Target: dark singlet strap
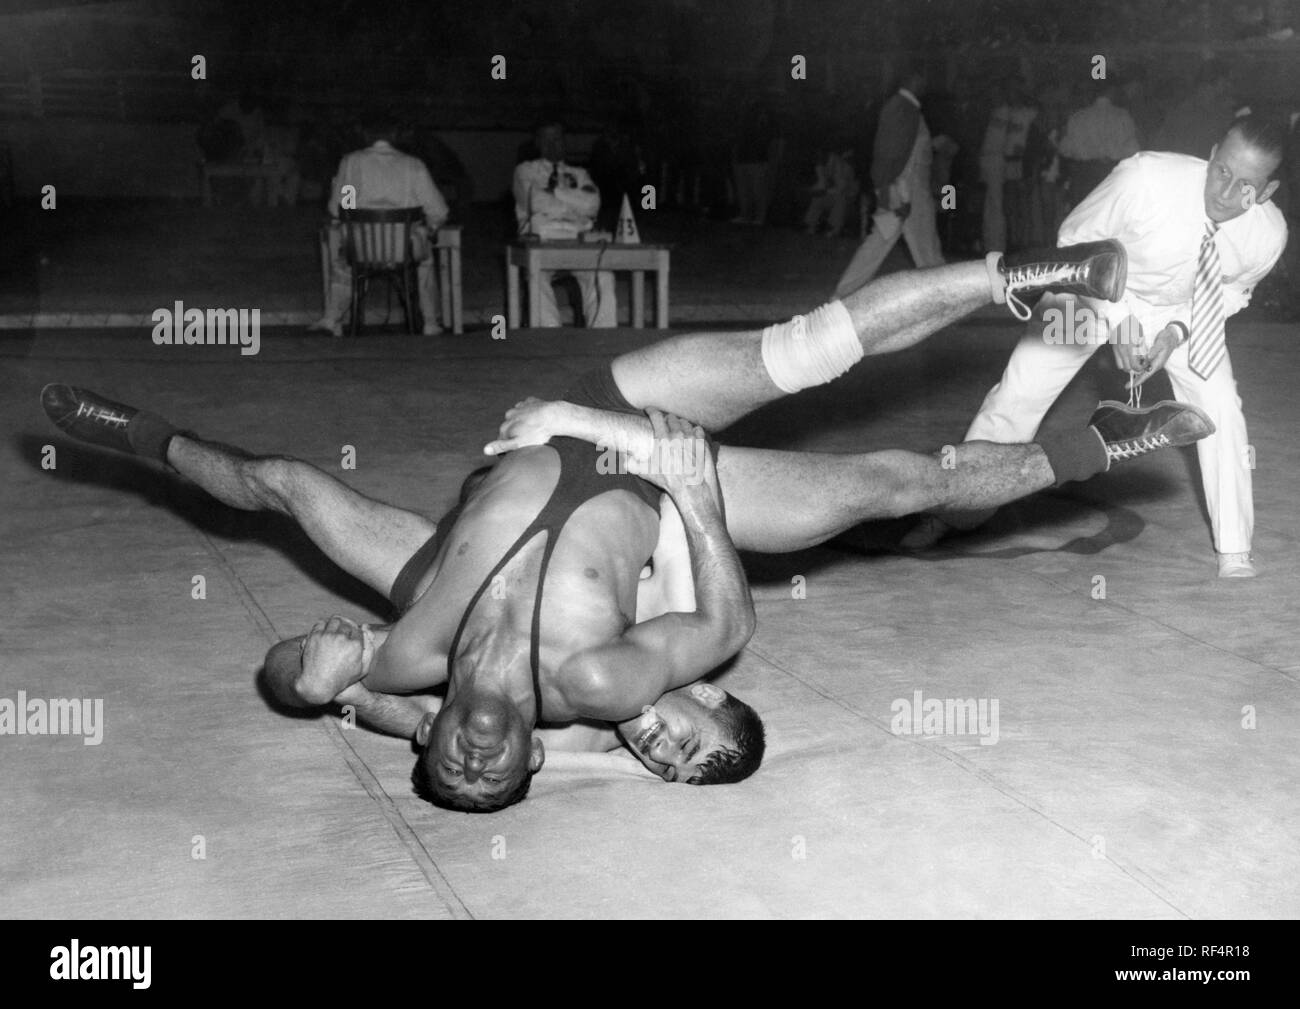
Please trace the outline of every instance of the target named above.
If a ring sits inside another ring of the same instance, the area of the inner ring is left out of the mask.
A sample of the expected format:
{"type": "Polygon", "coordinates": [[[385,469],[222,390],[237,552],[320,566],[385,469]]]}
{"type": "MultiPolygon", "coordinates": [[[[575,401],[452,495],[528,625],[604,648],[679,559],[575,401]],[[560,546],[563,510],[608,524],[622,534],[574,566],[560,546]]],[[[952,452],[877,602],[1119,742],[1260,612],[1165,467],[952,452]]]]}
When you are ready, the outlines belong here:
{"type": "Polygon", "coordinates": [[[552,445],[561,461],[555,487],[540,511],[492,569],[472,597],[462,616],[448,654],[448,679],[452,677],[452,666],[465,628],[472,612],[496,576],[539,532],[547,533],[539,570],[531,628],[530,659],[537,721],[542,722],[542,697],[540,681],[540,625],[544,586],[550,562],[564,527],[573,513],[587,501],[611,490],[628,489],[656,511],[659,491],[636,477],[596,475],[593,447],[571,439],[559,439],[552,445]],[[588,473],[575,458],[574,452],[593,455],[593,463],[588,473]],[[582,475],[575,480],[575,472],[582,475]]]}
{"type": "Polygon", "coordinates": [[[532,640],[530,650],[530,657],[537,721],[541,721],[542,696],[540,691],[539,668],[539,652],[540,608],[546,569],[556,536],[550,535],[553,531],[542,520],[545,516],[546,508],[541,514],[524,530],[489,573],[471,598],[461,618],[448,653],[448,680],[453,676],[453,665],[465,627],[474,608],[481,599],[493,580],[510,561],[540,532],[548,532],[548,541],[543,553],[542,565],[538,582],[532,626],[532,640]]]}

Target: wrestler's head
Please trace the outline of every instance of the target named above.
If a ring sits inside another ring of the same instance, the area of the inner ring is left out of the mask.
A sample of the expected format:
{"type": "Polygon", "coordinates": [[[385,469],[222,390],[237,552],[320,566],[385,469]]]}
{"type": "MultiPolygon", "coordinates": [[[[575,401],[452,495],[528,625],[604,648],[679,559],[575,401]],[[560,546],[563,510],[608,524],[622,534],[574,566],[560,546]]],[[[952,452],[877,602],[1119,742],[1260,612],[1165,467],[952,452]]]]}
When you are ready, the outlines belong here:
{"type": "Polygon", "coordinates": [[[619,723],[619,734],[642,763],[666,781],[693,784],[721,784],[738,782],[752,774],[761,763],[765,746],[763,723],[753,708],[713,684],[698,682],[665,694],[638,717],[619,723]]]}
{"type": "Polygon", "coordinates": [[[1221,224],[1245,213],[1253,204],[1266,202],[1278,188],[1279,180],[1274,178],[1283,158],[1285,137],[1278,125],[1253,116],[1244,116],[1233,121],[1219,143],[1211,149],[1204,192],[1204,204],[1207,218],[1221,224]]]}
{"type": "Polygon", "coordinates": [[[437,714],[426,714],[416,730],[415,741],[422,749],[411,778],[418,794],[440,807],[469,812],[492,812],[521,801],[528,792],[533,774],[545,763],[542,740],[533,733],[531,722],[506,695],[469,687],[452,695],[437,714]]]}

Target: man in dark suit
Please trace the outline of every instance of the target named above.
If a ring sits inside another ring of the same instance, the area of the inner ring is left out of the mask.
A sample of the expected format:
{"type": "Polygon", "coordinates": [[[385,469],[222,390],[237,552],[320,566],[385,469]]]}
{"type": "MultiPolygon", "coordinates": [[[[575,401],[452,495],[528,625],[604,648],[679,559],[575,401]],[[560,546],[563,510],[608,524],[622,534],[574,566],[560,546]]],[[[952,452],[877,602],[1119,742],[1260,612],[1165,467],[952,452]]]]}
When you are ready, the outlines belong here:
{"type": "Polygon", "coordinates": [[[907,69],[900,88],[883,106],[875,137],[870,176],[876,191],[877,212],[873,215],[871,232],[855,254],[836,287],[837,297],[853,292],[872,278],[900,237],[904,238],[917,268],[944,264],[936,223],[936,207],[931,189],[932,152],[930,131],[921,112],[921,96],[926,92],[927,74],[922,65],[916,63],[907,69]]]}

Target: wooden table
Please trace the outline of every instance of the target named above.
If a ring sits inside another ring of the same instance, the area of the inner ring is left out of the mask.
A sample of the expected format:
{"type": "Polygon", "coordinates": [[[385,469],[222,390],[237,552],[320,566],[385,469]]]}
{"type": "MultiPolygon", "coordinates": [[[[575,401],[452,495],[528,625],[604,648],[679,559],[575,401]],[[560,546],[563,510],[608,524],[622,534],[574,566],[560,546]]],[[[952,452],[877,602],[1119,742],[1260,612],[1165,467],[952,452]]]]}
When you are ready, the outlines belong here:
{"type": "MultiPolygon", "coordinates": [[[[444,225],[435,232],[434,253],[437,263],[440,306],[440,323],[445,327],[449,326],[454,334],[463,334],[462,247],[462,228],[458,225],[444,225]]],[[[332,255],[330,240],[331,224],[327,223],[321,227],[319,234],[320,256],[322,275],[322,296],[324,309],[328,309],[332,255]]]]}
{"type": "Polygon", "coordinates": [[[527,270],[529,295],[528,323],[530,327],[537,325],[540,319],[541,272],[555,270],[578,271],[630,271],[632,275],[632,325],[637,328],[645,328],[644,275],[646,271],[656,272],[656,327],[668,329],[668,296],[670,245],[568,241],[522,241],[507,246],[507,289],[508,327],[520,327],[520,270],[527,270]]]}

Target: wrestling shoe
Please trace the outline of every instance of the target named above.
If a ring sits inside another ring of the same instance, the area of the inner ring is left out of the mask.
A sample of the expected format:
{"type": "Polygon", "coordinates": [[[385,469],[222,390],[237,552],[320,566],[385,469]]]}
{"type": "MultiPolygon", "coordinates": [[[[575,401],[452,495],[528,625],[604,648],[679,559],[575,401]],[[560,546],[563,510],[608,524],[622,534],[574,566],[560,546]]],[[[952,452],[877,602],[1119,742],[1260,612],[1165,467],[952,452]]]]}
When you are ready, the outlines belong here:
{"type": "Polygon", "coordinates": [[[91,391],[66,385],[53,383],[45,386],[41,393],[41,402],[46,415],[64,432],[83,442],[124,452],[156,459],[166,464],[166,445],[172,434],[179,433],[166,421],[157,415],[109,400],[91,391]]]}
{"type": "Polygon", "coordinates": [[[1150,407],[1137,409],[1116,401],[1102,401],[1088,422],[1104,442],[1108,463],[1136,458],[1161,449],[1189,445],[1215,432],[1215,425],[1202,410],[1189,404],[1172,401],[1162,401],[1150,407]]]}
{"type": "Polygon", "coordinates": [[[1049,290],[1117,302],[1123,295],[1126,284],[1127,254],[1123,245],[1115,240],[1103,240],[1047,250],[1035,250],[1003,256],[997,268],[1005,283],[1005,300],[1012,313],[1024,322],[1033,314],[1020,296],[1049,290]]]}

